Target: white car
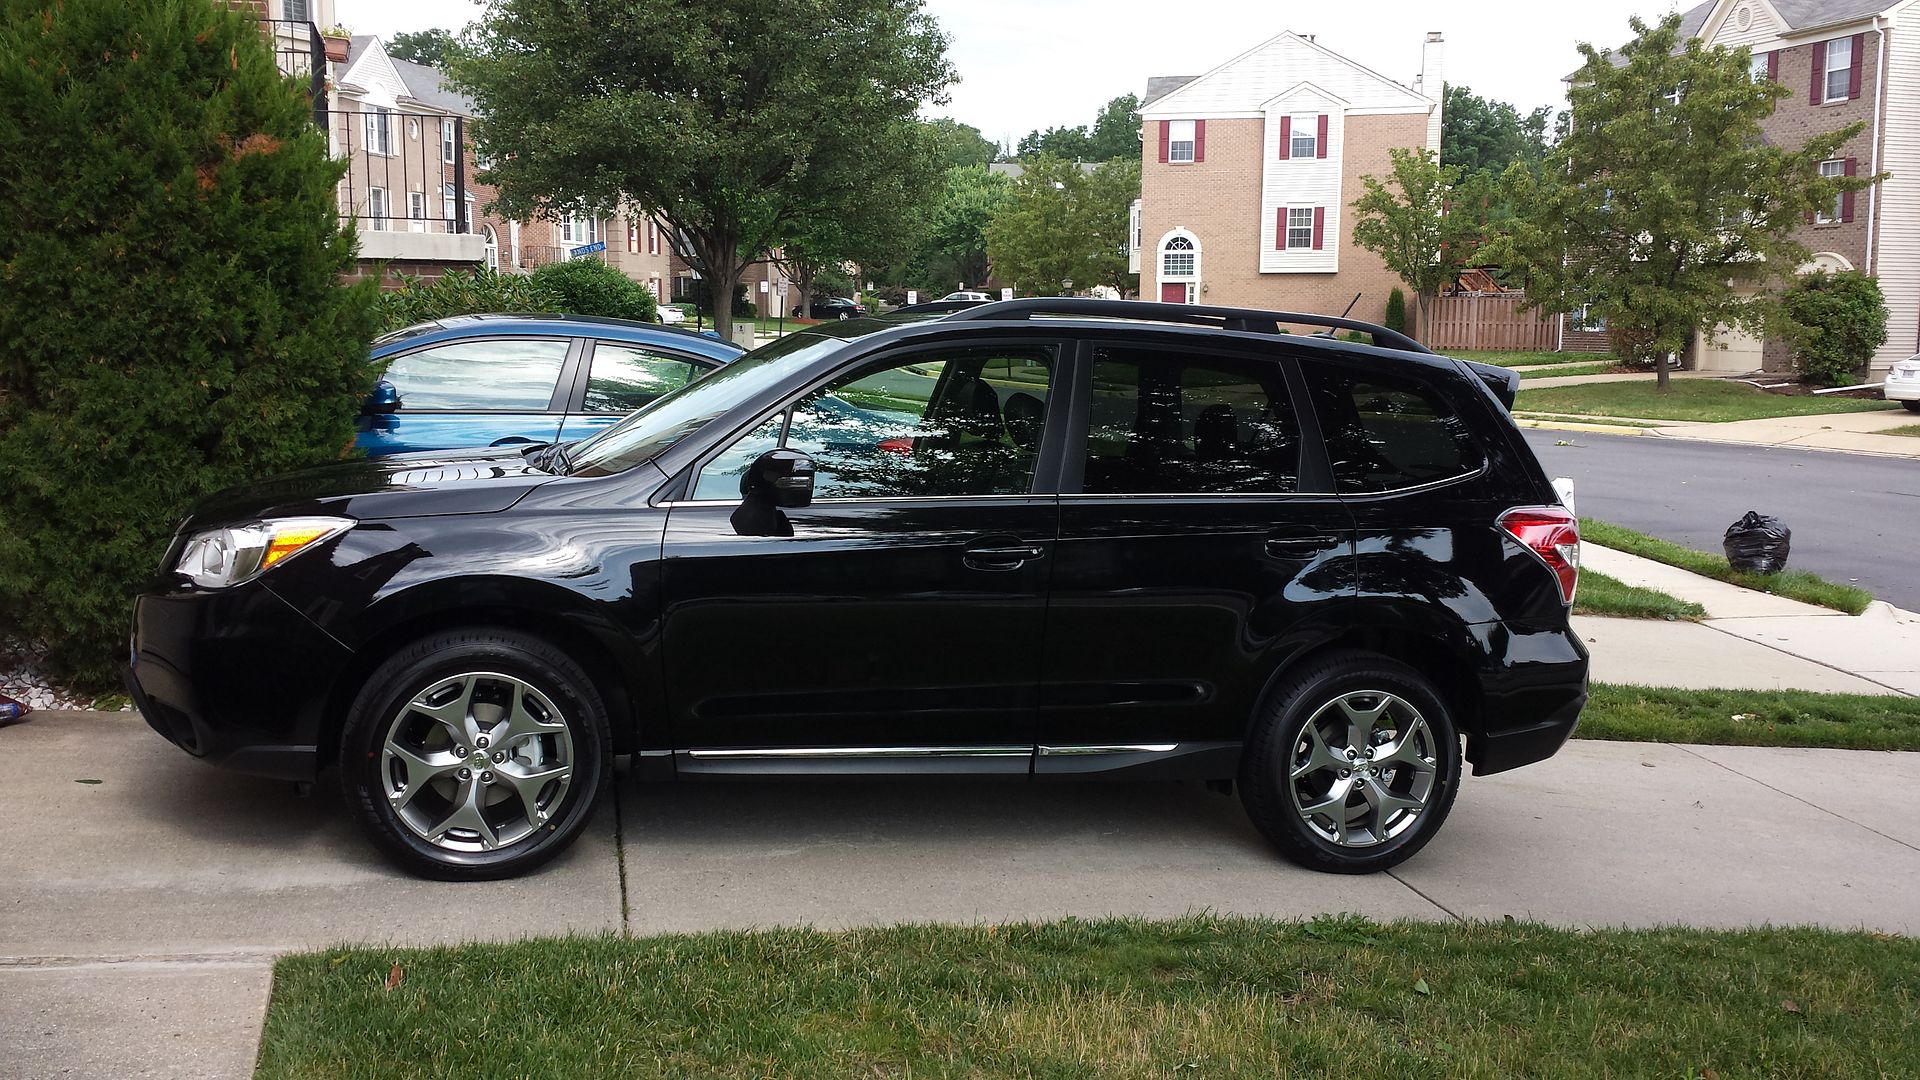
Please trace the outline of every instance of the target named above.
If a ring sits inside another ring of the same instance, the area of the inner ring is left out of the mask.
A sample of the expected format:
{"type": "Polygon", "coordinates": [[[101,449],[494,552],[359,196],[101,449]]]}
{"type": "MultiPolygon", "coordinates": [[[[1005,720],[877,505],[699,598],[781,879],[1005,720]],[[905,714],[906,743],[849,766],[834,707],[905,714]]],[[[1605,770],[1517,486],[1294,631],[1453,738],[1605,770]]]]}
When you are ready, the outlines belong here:
{"type": "Polygon", "coordinates": [[[1883,394],[1886,400],[1900,402],[1909,411],[1920,412],[1920,355],[1916,355],[1893,365],[1886,377],[1883,387],[1883,394]]]}
{"type": "Polygon", "coordinates": [[[960,301],[991,302],[994,298],[987,293],[976,291],[955,291],[940,298],[940,302],[960,301]]]}
{"type": "Polygon", "coordinates": [[[685,322],[685,313],[677,307],[666,305],[661,305],[656,309],[660,323],[667,325],[678,325],[685,322]]]}

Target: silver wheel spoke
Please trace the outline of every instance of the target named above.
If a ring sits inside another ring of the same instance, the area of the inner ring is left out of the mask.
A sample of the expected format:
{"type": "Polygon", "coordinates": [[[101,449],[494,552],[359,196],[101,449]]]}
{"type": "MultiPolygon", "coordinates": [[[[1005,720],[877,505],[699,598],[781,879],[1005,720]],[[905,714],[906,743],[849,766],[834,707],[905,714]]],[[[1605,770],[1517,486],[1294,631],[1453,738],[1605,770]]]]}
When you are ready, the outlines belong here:
{"type": "Polygon", "coordinates": [[[504,751],[514,744],[531,736],[545,734],[555,734],[565,731],[565,724],[557,720],[543,721],[527,708],[525,685],[516,684],[513,688],[511,703],[504,717],[488,733],[493,751],[504,751]]]}
{"type": "Polygon", "coordinates": [[[1355,708],[1353,698],[1371,696],[1362,694],[1350,694],[1340,699],[1338,705],[1348,720],[1348,747],[1357,751],[1365,750],[1371,743],[1372,736],[1380,720],[1394,699],[1387,695],[1378,695],[1377,702],[1371,709],[1355,708]]]}
{"type": "Polygon", "coordinates": [[[409,805],[414,797],[434,779],[457,769],[461,763],[460,759],[451,755],[424,755],[389,739],[384,751],[393,759],[401,762],[406,774],[403,789],[389,792],[389,800],[394,809],[399,810],[409,805]]]}
{"type": "MultiPolygon", "coordinates": [[[[472,700],[478,677],[474,675],[464,676],[460,691],[453,699],[436,706],[427,703],[428,694],[423,694],[411,703],[410,708],[434,719],[447,728],[454,738],[456,745],[471,746],[474,738],[478,733],[477,726],[472,717],[472,700]]],[[[447,684],[443,683],[429,689],[436,690],[447,684]]]]}
{"type": "Polygon", "coordinates": [[[493,828],[488,824],[482,811],[484,786],[475,778],[462,783],[452,812],[430,830],[425,838],[431,841],[441,840],[451,829],[465,829],[478,834],[482,848],[490,851],[497,846],[498,840],[493,828]]]}
{"type": "Polygon", "coordinates": [[[1387,843],[1415,826],[1439,779],[1435,733],[1418,709],[1402,697],[1385,690],[1360,689],[1333,695],[1309,716],[1294,743],[1287,773],[1295,809],[1311,832],[1342,847],[1362,848],[1387,843]],[[1389,731],[1393,738],[1374,746],[1375,738],[1384,739],[1389,731]]]}
{"type": "Polygon", "coordinates": [[[1370,779],[1360,786],[1360,793],[1369,807],[1368,822],[1370,831],[1377,840],[1385,840],[1388,822],[1395,813],[1401,810],[1418,811],[1425,804],[1420,800],[1400,796],[1376,779],[1370,779]]]}
{"type": "Polygon", "coordinates": [[[548,767],[521,772],[519,766],[510,763],[496,769],[496,775],[511,785],[522,806],[523,812],[529,825],[537,829],[546,824],[547,816],[537,803],[537,798],[544,787],[552,781],[569,777],[571,770],[568,766],[548,767]]]}
{"type": "Polygon", "coordinates": [[[1310,773],[1324,769],[1341,767],[1344,763],[1342,759],[1336,756],[1326,742],[1317,724],[1309,723],[1302,734],[1309,742],[1308,754],[1306,760],[1294,766],[1290,772],[1290,777],[1296,780],[1310,773]]]}
{"type": "Polygon", "coordinates": [[[1347,802],[1354,789],[1354,781],[1350,779],[1336,780],[1322,801],[1301,805],[1301,811],[1308,816],[1326,816],[1334,820],[1339,828],[1344,828],[1344,822],[1347,815],[1347,802]]]}
{"type": "Polygon", "coordinates": [[[1411,766],[1418,770],[1431,771],[1433,767],[1421,753],[1421,737],[1427,730],[1425,721],[1416,715],[1406,723],[1394,742],[1378,748],[1374,761],[1376,765],[1383,766],[1399,764],[1411,766]]]}

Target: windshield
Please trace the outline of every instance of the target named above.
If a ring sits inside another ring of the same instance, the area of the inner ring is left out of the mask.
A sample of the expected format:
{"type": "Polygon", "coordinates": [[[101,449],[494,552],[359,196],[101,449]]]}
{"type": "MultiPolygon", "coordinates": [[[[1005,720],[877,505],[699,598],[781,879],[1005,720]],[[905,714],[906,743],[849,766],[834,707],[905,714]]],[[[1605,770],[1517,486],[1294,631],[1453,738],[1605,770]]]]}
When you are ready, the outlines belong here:
{"type": "Polygon", "coordinates": [[[662,397],[566,451],[569,475],[603,476],[621,472],[655,458],[718,417],[771,386],[796,367],[844,347],[845,339],[809,331],[793,334],[732,361],[712,373],[662,397]]]}

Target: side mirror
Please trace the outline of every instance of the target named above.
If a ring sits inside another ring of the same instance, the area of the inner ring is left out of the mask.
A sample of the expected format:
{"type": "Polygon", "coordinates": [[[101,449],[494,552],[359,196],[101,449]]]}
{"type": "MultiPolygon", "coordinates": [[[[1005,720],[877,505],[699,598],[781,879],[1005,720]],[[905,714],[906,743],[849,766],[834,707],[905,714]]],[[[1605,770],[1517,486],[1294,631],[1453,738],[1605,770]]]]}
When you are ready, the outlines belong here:
{"type": "Polygon", "coordinates": [[[368,395],[363,404],[363,413],[369,415],[381,415],[397,413],[401,407],[401,400],[397,387],[382,378],[376,385],[372,393],[368,395]]]}
{"type": "Polygon", "coordinates": [[[775,507],[786,509],[807,507],[812,502],[816,470],[812,460],[806,453],[789,449],[774,449],[761,454],[742,478],[741,495],[749,501],[760,500],[775,507]]]}

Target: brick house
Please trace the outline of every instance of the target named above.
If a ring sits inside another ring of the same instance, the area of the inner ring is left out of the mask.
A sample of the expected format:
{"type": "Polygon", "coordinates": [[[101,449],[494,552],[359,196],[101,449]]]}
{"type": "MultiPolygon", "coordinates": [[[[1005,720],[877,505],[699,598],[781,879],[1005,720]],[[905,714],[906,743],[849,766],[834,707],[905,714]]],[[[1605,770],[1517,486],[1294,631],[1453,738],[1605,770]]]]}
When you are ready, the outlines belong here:
{"type": "MultiPolygon", "coordinates": [[[[1808,268],[1861,271],[1878,278],[1889,310],[1889,340],[1871,361],[1871,378],[1883,377],[1888,366],[1920,351],[1920,7],[1911,0],[1711,0],[1684,13],[1681,34],[1715,45],[1751,47],[1754,77],[1775,79],[1792,91],[1762,127],[1767,138],[1795,147],[1816,134],[1864,121],[1866,129],[1821,168],[1837,175],[1891,173],[1889,180],[1843,199],[1802,226],[1797,238],[1814,253],[1808,268]]],[[[1691,351],[1697,368],[1726,371],[1783,370],[1791,366],[1788,345],[1723,327],[1711,339],[1701,334],[1691,351]]]]}
{"type": "Polygon", "coordinates": [[[1142,195],[1135,209],[1132,249],[1143,297],[1168,301],[1339,313],[1351,304],[1354,318],[1383,320],[1388,293],[1402,284],[1377,256],[1353,245],[1351,203],[1362,195],[1362,176],[1388,174],[1392,147],[1423,148],[1437,152],[1440,148],[1443,41],[1437,32],[1425,37],[1421,78],[1404,86],[1322,46],[1309,37],[1288,31],[1199,76],[1150,79],[1142,108],[1142,195]]]}

